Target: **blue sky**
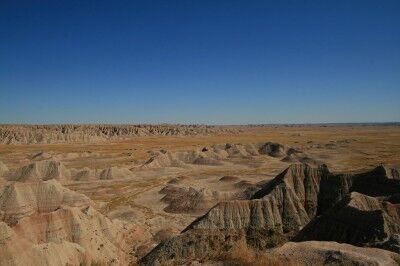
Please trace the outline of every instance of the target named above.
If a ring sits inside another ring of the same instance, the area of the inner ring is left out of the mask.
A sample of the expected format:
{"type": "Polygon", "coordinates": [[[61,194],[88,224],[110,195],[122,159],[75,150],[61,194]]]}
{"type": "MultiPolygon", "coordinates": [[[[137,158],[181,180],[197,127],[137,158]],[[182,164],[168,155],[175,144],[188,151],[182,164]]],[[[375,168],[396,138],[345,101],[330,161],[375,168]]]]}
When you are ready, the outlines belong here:
{"type": "Polygon", "coordinates": [[[374,122],[400,121],[400,1],[174,1],[10,1],[0,0],[0,123],[200,123],[223,124],[259,123],[374,122]]]}

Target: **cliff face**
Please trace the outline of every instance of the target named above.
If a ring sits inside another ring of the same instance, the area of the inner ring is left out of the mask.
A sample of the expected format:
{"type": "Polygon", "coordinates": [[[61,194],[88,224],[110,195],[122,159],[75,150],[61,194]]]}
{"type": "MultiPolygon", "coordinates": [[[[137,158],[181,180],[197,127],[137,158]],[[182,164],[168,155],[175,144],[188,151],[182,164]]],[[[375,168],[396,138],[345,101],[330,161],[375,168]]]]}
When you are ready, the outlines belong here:
{"type": "Polygon", "coordinates": [[[400,179],[398,179],[396,173],[399,172],[395,169],[390,169],[383,166],[379,166],[365,173],[355,174],[328,175],[320,181],[320,191],[318,199],[318,214],[321,214],[332,207],[349,193],[352,192],[357,192],[374,197],[394,195],[395,194],[400,193],[400,179]]]}
{"type": "Polygon", "coordinates": [[[14,171],[10,171],[7,177],[8,180],[13,181],[18,181],[22,182],[43,180],[56,179],[62,180],[69,179],[71,175],[70,171],[60,162],[53,160],[47,160],[43,161],[38,161],[22,167],[14,171]]]}
{"type": "Polygon", "coordinates": [[[156,263],[165,264],[173,258],[177,260],[204,258],[204,254],[217,254],[222,252],[238,241],[245,241],[249,247],[260,250],[274,246],[290,238],[297,240],[318,240],[343,242],[362,246],[369,245],[381,246],[393,250],[393,246],[383,245],[382,241],[392,241],[399,232],[400,224],[400,211],[397,203],[400,183],[393,171],[382,166],[365,173],[336,175],[331,173],[325,165],[313,166],[305,164],[293,164],[276,177],[258,190],[250,200],[234,200],[221,202],[215,206],[207,213],[197,219],[179,235],[162,243],[141,260],[142,264],[149,265],[156,263]],[[226,244],[218,244],[221,239],[226,239],[226,244]]]}
{"type": "Polygon", "coordinates": [[[221,202],[214,207],[206,214],[195,221],[184,230],[185,231],[193,229],[207,229],[230,230],[244,230],[248,228],[259,229],[275,229],[282,232],[282,219],[279,211],[278,204],[274,199],[269,200],[240,200],[221,202]]]}
{"type": "MultiPolygon", "coordinates": [[[[341,243],[347,243],[360,246],[379,246],[396,234],[400,234],[400,204],[393,204],[380,198],[372,197],[356,192],[352,192],[341,201],[322,215],[315,218],[296,236],[294,240],[299,241],[311,240],[330,241],[335,241],[341,243]]],[[[396,248],[389,245],[388,249],[392,250],[396,248]]]]}
{"type": "Polygon", "coordinates": [[[38,178],[20,179],[27,182],[8,182],[0,191],[0,265],[88,265],[98,263],[104,265],[127,265],[132,258],[129,254],[132,249],[132,243],[138,243],[142,240],[134,239],[140,236],[135,226],[116,221],[112,221],[97,211],[92,206],[92,201],[87,197],[63,187],[55,178],[60,174],[58,171],[50,172],[36,168],[38,178]],[[45,173],[54,178],[43,182],[41,175],[45,173]]]}
{"type": "Polygon", "coordinates": [[[284,228],[287,232],[292,229],[297,229],[305,224],[316,214],[318,205],[318,198],[321,180],[325,179],[331,174],[325,165],[313,167],[307,164],[293,164],[257,192],[253,197],[253,199],[264,199],[273,198],[278,202],[285,226],[284,228]]]}
{"type": "Polygon", "coordinates": [[[21,218],[37,213],[51,212],[57,210],[62,206],[85,207],[90,206],[90,199],[85,196],[62,187],[55,179],[47,181],[41,181],[33,183],[24,183],[16,182],[6,186],[0,190],[0,215],[1,219],[9,224],[15,224],[21,218]]]}
{"type": "Polygon", "coordinates": [[[319,186],[319,181],[330,173],[325,165],[314,167],[303,164],[292,165],[255,193],[252,200],[237,200],[221,202],[215,206],[207,213],[192,223],[185,231],[192,229],[242,230],[253,233],[256,231],[270,231],[279,234],[284,234],[298,231],[314,217],[317,209],[319,186]]]}
{"type": "Polygon", "coordinates": [[[19,237],[29,240],[33,245],[37,245],[41,243],[74,243],[85,249],[84,255],[92,261],[105,262],[110,262],[114,259],[126,260],[129,247],[123,236],[129,233],[129,230],[123,228],[123,223],[113,222],[101,214],[91,207],[83,208],[84,209],[73,207],[64,206],[54,211],[43,213],[35,213],[27,217],[20,220],[18,224],[12,227],[19,237]]]}
{"type": "Polygon", "coordinates": [[[3,222],[0,222],[0,259],[1,257],[0,265],[66,265],[71,264],[73,265],[86,264],[90,261],[85,254],[84,248],[77,244],[68,242],[50,243],[33,244],[28,240],[21,237],[16,234],[13,229],[3,222]]]}

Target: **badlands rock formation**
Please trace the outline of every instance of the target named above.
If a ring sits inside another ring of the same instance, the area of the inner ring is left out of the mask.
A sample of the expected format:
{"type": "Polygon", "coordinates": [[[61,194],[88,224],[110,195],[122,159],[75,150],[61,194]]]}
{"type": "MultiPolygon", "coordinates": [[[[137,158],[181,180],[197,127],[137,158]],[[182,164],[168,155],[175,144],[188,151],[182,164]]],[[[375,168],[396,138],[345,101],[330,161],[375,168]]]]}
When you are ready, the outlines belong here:
{"type": "Polygon", "coordinates": [[[217,191],[206,188],[197,189],[192,187],[186,187],[174,185],[169,184],[159,192],[165,196],[160,200],[166,203],[169,205],[163,209],[167,212],[174,213],[200,213],[205,211],[209,209],[218,202],[236,198],[244,197],[240,193],[222,192],[217,191]]]}
{"type": "Polygon", "coordinates": [[[396,243],[390,246],[384,245],[384,241],[393,241],[399,232],[400,217],[398,204],[389,202],[388,198],[397,202],[400,189],[400,181],[390,173],[394,172],[382,166],[366,173],[338,175],[332,174],[325,165],[313,166],[305,164],[294,164],[265,185],[253,195],[251,200],[238,200],[222,202],[218,204],[203,216],[199,217],[179,235],[160,244],[141,261],[143,265],[152,265],[156,263],[168,263],[172,260],[185,261],[210,259],[215,255],[232,247],[235,242],[244,240],[249,247],[259,250],[273,247],[292,238],[306,225],[307,225],[294,240],[306,240],[315,238],[326,241],[338,241],[363,246],[373,245],[395,250],[396,243]]]}
{"type": "Polygon", "coordinates": [[[39,152],[34,154],[29,158],[32,160],[37,161],[51,159],[52,157],[52,155],[46,152],[39,152]]]}
{"type": "Polygon", "coordinates": [[[129,252],[134,248],[129,245],[132,241],[134,234],[134,229],[117,221],[111,221],[90,206],[85,208],[80,208],[64,207],[52,212],[41,213],[37,213],[20,220],[13,228],[16,233],[21,237],[28,240],[35,245],[43,243],[61,243],[66,242],[71,243],[75,243],[84,248],[87,259],[93,262],[110,263],[118,262],[125,263],[129,262],[129,252]]]}
{"type": "Polygon", "coordinates": [[[7,174],[9,170],[7,166],[2,162],[0,160],[0,177],[1,177],[7,174]]]}
{"type": "MultiPolygon", "coordinates": [[[[184,139],[177,147],[172,147],[171,138],[147,138],[122,141],[115,145],[109,143],[12,146],[2,145],[1,158],[10,165],[0,164],[0,265],[126,265],[138,263],[145,265],[184,265],[188,264],[251,265],[270,257],[277,259],[278,264],[333,265],[395,265],[399,263],[400,243],[399,215],[400,193],[400,176],[398,170],[380,166],[362,173],[334,174],[320,160],[324,160],[337,171],[344,171],[349,168],[363,169],[364,163],[350,159],[368,158],[368,164],[379,163],[377,157],[386,156],[384,161],[396,166],[395,147],[388,153],[373,153],[375,148],[366,147],[364,141],[372,134],[360,132],[349,156],[342,151],[353,142],[334,138],[325,140],[324,135],[315,141],[321,148],[310,148],[307,138],[299,138],[286,130],[277,130],[273,139],[280,141],[288,136],[287,143],[292,143],[292,147],[273,142],[246,144],[227,143],[205,146],[205,139],[211,138],[210,143],[243,141],[237,136],[206,136],[184,139]],[[238,258],[251,252],[244,264],[238,258]],[[287,168],[272,179],[271,173],[287,168]],[[239,246],[245,253],[236,253],[239,246]]],[[[215,127],[196,127],[184,133],[185,126],[175,128],[146,126],[137,128],[120,126],[54,126],[50,127],[32,127],[32,134],[8,134],[6,138],[8,144],[118,140],[142,134],[148,136],[194,134],[218,134],[231,129],[215,127]]],[[[245,133],[243,143],[249,142],[249,134],[245,133]]],[[[386,143],[396,143],[395,133],[393,138],[386,143]]],[[[256,141],[263,140],[258,134],[256,141]]]]}
{"type": "Polygon", "coordinates": [[[169,184],[180,184],[185,180],[191,180],[191,177],[187,176],[180,176],[176,177],[172,179],[167,183],[169,184]]]}
{"type": "Polygon", "coordinates": [[[301,227],[307,222],[316,214],[318,205],[318,199],[320,183],[325,178],[330,175],[328,168],[324,165],[313,167],[307,164],[293,164],[274,179],[253,195],[253,199],[270,199],[272,198],[279,201],[281,208],[285,230],[297,229],[301,227]]]}
{"type": "Polygon", "coordinates": [[[320,184],[320,192],[318,206],[318,214],[321,214],[332,207],[349,193],[355,191],[369,196],[378,197],[394,195],[400,193],[400,179],[397,177],[398,169],[390,169],[381,165],[372,170],[364,173],[356,174],[350,174],[330,175],[322,180],[320,184]]]}
{"type": "Polygon", "coordinates": [[[122,139],[140,136],[174,136],[201,135],[227,133],[233,134],[239,129],[218,126],[198,125],[0,125],[0,143],[7,144],[25,144],[42,143],[89,142],[110,140],[117,139],[122,139]]]}
{"type": "Polygon", "coordinates": [[[326,240],[333,241],[361,246],[370,246],[383,247],[400,253],[400,242],[393,242],[392,240],[397,239],[400,234],[400,204],[392,203],[381,198],[367,196],[356,192],[352,192],[341,201],[322,215],[317,217],[306,226],[295,238],[296,241],[313,240],[318,240],[322,241],[326,240]]]}
{"type": "Polygon", "coordinates": [[[129,169],[121,167],[109,167],[111,168],[107,168],[100,171],[99,175],[99,179],[119,179],[128,177],[132,177],[134,175],[129,169]]]}
{"type": "Polygon", "coordinates": [[[134,173],[127,168],[121,167],[111,167],[103,169],[92,169],[88,168],[78,169],[69,168],[65,167],[63,163],[59,161],[50,159],[52,160],[44,160],[36,161],[28,165],[12,170],[8,171],[0,165],[0,169],[5,169],[0,172],[0,175],[11,181],[18,181],[22,182],[29,181],[45,180],[56,179],[60,181],[81,181],[93,179],[109,180],[110,179],[121,179],[130,177],[134,177],[134,173]]]}
{"type": "MultiPolygon", "coordinates": [[[[347,244],[342,244],[334,242],[315,241],[299,242],[287,242],[283,246],[265,251],[261,251],[255,254],[263,255],[266,265],[359,265],[367,266],[378,265],[384,266],[388,265],[393,266],[399,265],[400,255],[389,251],[375,248],[362,248],[347,244]],[[271,261],[267,260],[271,257],[271,261]]],[[[245,240],[244,236],[232,231],[228,233],[221,233],[206,231],[194,231],[189,234],[183,232],[179,238],[174,237],[164,242],[164,246],[168,247],[169,252],[155,252],[162,248],[158,245],[152,252],[147,255],[140,261],[140,265],[183,265],[201,263],[208,265],[240,265],[240,259],[245,259],[239,255],[247,255],[250,251],[245,247],[241,247],[242,249],[235,261],[226,263],[226,259],[233,255],[229,254],[234,250],[237,243],[245,240]]],[[[252,265],[253,262],[257,265],[264,265],[259,263],[259,256],[255,255],[246,265],[252,265]]]]}
{"type": "Polygon", "coordinates": [[[341,244],[334,242],[312,241],[297,243],[289,242],[280,247],[273,250],[270,254],[277,255],[287,259],[289,262],[293,262],[299,265],[360,265],[367,266],[372,265],[382,265],[393,266],[398,265],[400,256],[394,253],[379,249],[373,248],[363,248],[357,247],[347,244],[341,244]]]}
{"type": "Polygon", "coordinates": [[[47,161],[38,161],[9,172],[6,178],[11,181],[18,181],[23,182],[27,181],[48,180],[52,179],[65,180],[70,179],[71,175],[70,171],[60,162],[52,160],[47,161]]]}
{"type": "Polygon", "coordinates": [[[91,200],[85,196],[65,188],[55,179],[44,181],[40,179],[22,179],[26,182],[12,181],[0,189],[0,265],[89,265],[93,263],[108,265],[120,264],[125,265],[134,258],[128,254],[136,248],[131,243],[140,243],[140,235],[136,233],[137,229],[135,226],[126,224],[117,220],[112,221],[94,209],[91,200]]]}
{"type": "Polygon", "coordinates": [[[60,183],[53,179],[54,180],[42,181],[31,183],[14,182],[4,187],[0,190],[0,219],[10,225],[15,225],[21,218],[32,215],[36,213],[43,213],[55,211],[63,206],[82,207],[86,207],[90,206],[90,200],[85,196],[64,188],[60,183]]]}
{"type": "Polygon", "coordinates": [[[37,244],[34,244],[28,240],[18,236],[13,229],[3,222],[0,222],[0,259],[1,257],[0,265],[76,265],[85,264],[89,262],[86,257],[84,248],[77,244],[69,242],[65,242],[57,243],[53,242],[37,244]]]}
{"type": "Polygon", "coordinates": [[[254,156],[260,156],[264,155],[272,157],[278,158],[285,162],[305,162],[314,165],[320,164],[321,163],[311,158],[303,152],[277,143],[267,142],[268,143],[246,144],[222,144],[214,145],[211,147],[205,147],[199,150],[187,151],[171,152],[163,150],[155,152],[151,158],[141,167],[144,168],[180,167],[189,168],[193,165],[204,165],[215,166],[222,165],[229,162],[228,159],[237,158],[250,158],[254,156]]]}

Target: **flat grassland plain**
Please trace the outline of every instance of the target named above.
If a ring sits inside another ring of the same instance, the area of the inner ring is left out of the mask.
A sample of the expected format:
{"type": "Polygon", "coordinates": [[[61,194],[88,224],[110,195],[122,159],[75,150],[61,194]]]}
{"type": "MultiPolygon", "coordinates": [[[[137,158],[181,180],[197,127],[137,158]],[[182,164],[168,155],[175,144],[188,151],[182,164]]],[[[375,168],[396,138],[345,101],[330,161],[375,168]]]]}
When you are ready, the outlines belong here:
{"type": "MultiPolygon", "coordinates": [[[[351,125],[325,126],[313,125],[297,126],[277,126],[244,128],[243,132],[223,134],[214,134],[203,136],[150,136],[133,137],[127,140],[114,140],[110,142],[104,141],[97,143],[30,144],[0,145],[0,160],[10,168],[18,167],[30,163],[30,158],[35,154],[44,152],[60,159],[66,167],[80,168],[101,169],[114,166],[121,167],[129,167],[133,164],[141,164],[150,159],[152,151],[164,150],[169,152],[190,151],[218,144],[247,144],[267,142],[275,142],[283,145],[297,148],[307,153],[313,158],[324,162],[332,172],[356,172],[369,169],[381,164],[396,167],[400,166],[400,126],[365,126],[351,125]]],[[[261,163],[240,159],[235,164],[243,167],[222,166],[186,168],[182,169],[175,168],[171,169],[137,170],[139,177],[141,171],[145,180],[136,178],[87,181],[67,182],[68,187],[88,195],[91,199],[109,201],[113,208],[129,203],[133,204],[133,198],[140,199],[142,194],[150,189],[159,189],[177,175],[186,175],[201,177],[209,176],[214,178],[229,175],[239,176],[243,179],[253,182],[259,181],[274,177],[289,164],[273,159],[261,163]],[[126,189],[127,184],[135,190],[132,194],[126,193],[121,197],[120,191],[121,187],[126,189]]],[[[201,182],[203,186],[208,187],[207,182],[201,182]]]]}
{"type": "MultiPolygon", "coordinates": [[[[270,180],[291,164],[280,157],[250,156],[232,156],[228,159],[193,158],[193,152],[206,152],[216,146],[229,147],[236,144],[245,145],[272,142],[304,152],[309,158],[327,165],[331,172],[338,173],[358,172],[372,169],[381,164],[396,168],[400,167],[400,125],[318,125],[286,126],[277,126],[266,126],[242,127],[235,133],[230,133],[184,136],[143,136],[126,139],[84,143],[30,144],[0,145],[0,160],[10,169],[17,169],[33,162],[55,160],[62,163],[66,169],[74,169],[77,177],[61,179],[62,185],[69,189],[86,195],[93,201],[98,211],[111,219],[119,219],[138,226],[141,233],[135,237],[141,240],[134,243],[133,262],[138,260],[162,240],[177,234],[199,216],[205,213],[219,201],[232,198],[243,190],[243,186],[248,186],[270,180]],[[171,190],[168,184],[179,184],[184,190],[171,190]],[[191,198],[201,195],[201,200],[192,202],[191,198]],[[158,157],[173,154],[169,157],[158,157]]],[[[238,155],[242,151],[238,148],[238,155]]]]}
{"type": "Polygon", "coordinates": [[[348,125],[330,126],[291,126],[257,127],[246,128],[241,132],[233,134],[214,134],[203,136],[151,136],[133,137],[128,140],[115,140],[111,142],[89,143],[77,143],[17,145],[8,145],[0,144],[0,159],[8,165],[17,166],[27,161],[28,156],[38,152],[48,152],[54,154],[79,153],[94,153],[101,156],[88,157],[87,159],[75,158],[65,160],[65,165],[73,167],[96,167],[101,168],[111,166],[119,166],[142,160],[150,159],[149,151],[160,149],[171,151],[183,151],[223,143],[237,143],[244,144],[262,142],[276,142],[281,144],[299,148],[321,158],[333,170],[358,170],[381,163],[393,165],[399,165],[400,159],[398,155],[400,150],[400,126],[368,126],[348,125]]]}
{"type": "MultiPolygon", "coordinates": [[[[171,152],[190,151],[218,144],[248,144],[268,142],[273,142],[298,149],[307,153],[313,158],[323,162],[334,172],[357,172],[369,169],[381,164],[393,167],[400,167],[400,126],[382,126],[336,125],[328,126],[312,125],[296,126],[285,126],[253,127],[245,128],[239,133],[215,134],[201,136],[149,136],[133,137],[127,140],[102,141],[98,143],[25,144],[9,145],[0,144],[0,160],[10,168],[15,168],[30,163],[33,155],[40,153],[47,153],[54,157],[58,157],[67,168],[80,168],[101,169],[109,167],[129,167],[133,165],[140,165],[150,159],[153,151],[165,150],[171,152]]],[[[234,165],[242,167],[223,166],[185,168],[181,169],[173,167],[161,167],[154,169],[136,170],[138,177],[142,171],[144,178],[112,179],[106,180],[66,182],[68,187],[88,195],[92,199],[111,201],[113,208],[126,203],[120,199],[120,188],[127,184],[136,190],[133,194],[125,193],[122,197],[128,197],[133,204],[133,197],[138,200],[144,192],[150,189],[159,189],[177,175],[189,175],[195,177],[218,177],[230,175],[239,176],[243,179],[253,182],[259,181],[274,177],[285,168],[288,164],[276,159],[270,159],[265,162],[259,163],[241,158],[234,165]],[[102,190],[108,191],[103,195],[102,190]],[[141,191],[136,191],[139,186],[141,191]]],[[[202,186],[208,187],[207,182],[202,182],[202,186]]]]}

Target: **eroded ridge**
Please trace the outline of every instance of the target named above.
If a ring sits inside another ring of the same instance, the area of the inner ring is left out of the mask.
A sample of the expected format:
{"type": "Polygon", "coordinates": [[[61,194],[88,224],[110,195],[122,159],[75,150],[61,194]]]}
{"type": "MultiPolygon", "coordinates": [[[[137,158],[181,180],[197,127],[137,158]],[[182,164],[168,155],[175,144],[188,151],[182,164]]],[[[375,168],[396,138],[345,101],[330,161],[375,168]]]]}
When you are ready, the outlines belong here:
{"type": "Polygon", "coordinates": [[[200,125],[168,125],[163,125],[0,125],[0,143],[7,144],[24,144],[47,143],[94,142],[109,140],[122,139],[131,137],[150,136],[179,136],[202,135],[226,133],[233,134],[241,130],[231,127],[200,125]]]}
{"type": "Polygon", "coordinates": [[[383,248],[398,252],[396,240],[400,232],[399,221],[400,205],[398,199],[400,188],[400,182],[397,170],[389,169],[383,166],[379,166],[370,171],[358,174],[342,174],[338,175],[331,173],[325,165],[313,166],[306,164],[294,164],[289,167],[254,194],[251,199],[227,201],[219,203],[203,216],[197,219],[177,236],[162,243],[140,261],[144,265],[163,264],[171,261],[220,260],[219,255],[232,248],[239,242],[244,241],[249,249],[262,250],[276,246],[289,240],[310,240],[335,241],[362,246],[371,246],[383,248]]]}

